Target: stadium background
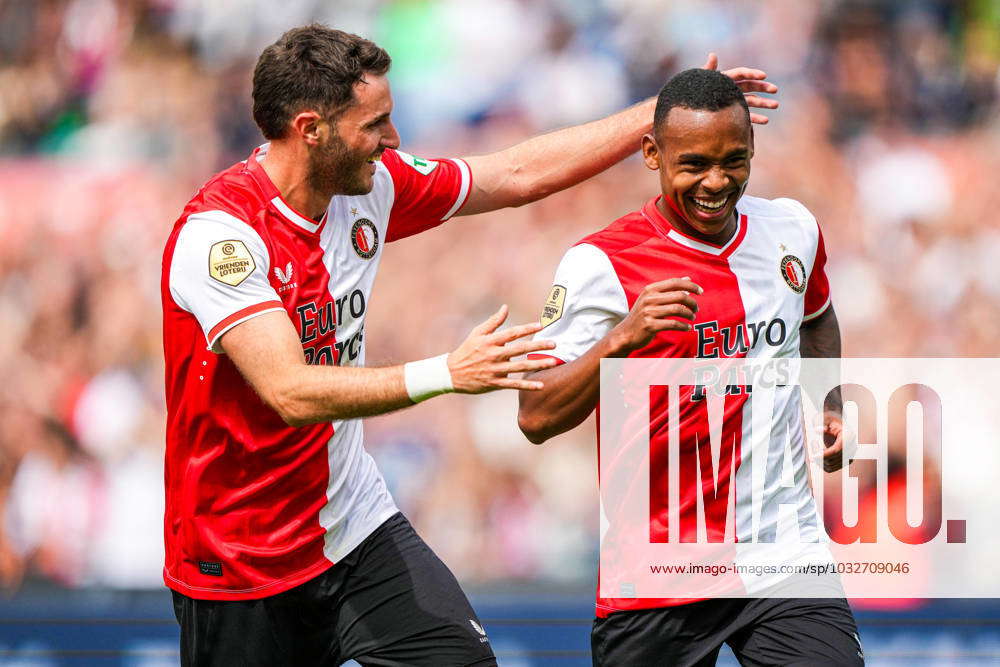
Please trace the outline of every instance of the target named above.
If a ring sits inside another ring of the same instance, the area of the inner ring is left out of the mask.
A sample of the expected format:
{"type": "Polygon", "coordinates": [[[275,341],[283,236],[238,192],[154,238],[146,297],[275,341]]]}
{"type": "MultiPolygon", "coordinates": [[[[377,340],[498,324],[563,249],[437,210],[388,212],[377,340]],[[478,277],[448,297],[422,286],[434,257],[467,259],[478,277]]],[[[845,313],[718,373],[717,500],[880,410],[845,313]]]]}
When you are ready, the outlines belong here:
{"type": "MultiPolygon", "coordinates": [[[[391,53],[396,119],[406,150],[427,157],[472,154],[502,148],[539,131],[596,118],[654,93],[670,74],[718,52],[722,66],[761,66],[780,87],[782,107],[758,133],[750,194],[799,198],[823,224],[830,257],[829,271],[848,356],[994,356],[1000,337],[1000,110],[1000,3],[994,0],[864,2],[781,0],[758,3],[723,0],[419,0],[328,2],[317,0],[7,0],[0,3],[0,577],[0,665],[176,664],[176,631],[161,583],[163,406],[158,285],[162,244],[182,204],[211,173],[245,157],[261,140],[249,112],[249,74],[258,52],[288,27],[315,20],[372,37],[391,53]]],[[[538,448],[524,441],[515,425],[516,397],[508,394],[445,398],[367,423],[368,443],[404,511],[471,592],[505,665],[589,664],[586,653],[596,556],[595,458],[591,423],[538,448]]],[[[388,246],[368,319],[368,357],[378,364],[427,357],[450,349],[502,301],[510,303],[515,323],[535,319],[558,259],[569,245],[655,194],[655,177],[632,159],[578,187],[524,208],[454,221],[418,238],[388,246]]],[[[870,664],[979,664],[1000,660],[1000,605],[992,602],[874,601],[858,607],[870,664]]]]}

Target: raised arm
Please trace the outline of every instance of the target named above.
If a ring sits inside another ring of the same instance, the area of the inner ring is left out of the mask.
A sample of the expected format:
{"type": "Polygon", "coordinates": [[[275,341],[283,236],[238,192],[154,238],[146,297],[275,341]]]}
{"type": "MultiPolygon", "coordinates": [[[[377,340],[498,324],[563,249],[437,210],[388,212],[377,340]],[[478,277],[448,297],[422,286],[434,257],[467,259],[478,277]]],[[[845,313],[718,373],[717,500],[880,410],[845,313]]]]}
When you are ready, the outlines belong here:
{"type": "Polygon", "coordinates": [[[232,328],[221,337],[221,347],[268,406],[275,410],[287,424],[297,426],[324,421],[368,416],[390,412],[442,393],[481,393],[503,388],[533,391],[542,388],[541,381],[509,378],[508,374],[549,368],[556,362],[552,359],[510,361],[512,357],[553,348],[551,341],[522,339],[540,330],[540,324],[521,325],[497,332],[508,314],[505,306],[474,330],[462,344],[450,354],[416,363],[379,368],[360,368],[306,364],[301,344],[292,323],[284,312],[263,313],[232,328]]]}
{"type": "MultiPolygon", "coordinates": [[[[639,149],[641,137],[651,129],[656,99],[651,98],[604,119],[538,136],[501,151],[487,155],[464,158],[473,175],[472,188],[467,201],[456,215],[470,215],[529,203],[577,184],[612,166],[639,149]]],[[[776,93],[777,87],[767,81],[764,71],[748,68],[736,68],[723,72],[744,89],[750,107],[769,109],[777,108],[777,101],[762,97],[756,93],[776,93]]],[[[711,53],[704,68],[717,69],[717,58],[711,53]]],[[[764,125],[768,120],[766,116],[753,113],[750,120],[764,125]]]]}

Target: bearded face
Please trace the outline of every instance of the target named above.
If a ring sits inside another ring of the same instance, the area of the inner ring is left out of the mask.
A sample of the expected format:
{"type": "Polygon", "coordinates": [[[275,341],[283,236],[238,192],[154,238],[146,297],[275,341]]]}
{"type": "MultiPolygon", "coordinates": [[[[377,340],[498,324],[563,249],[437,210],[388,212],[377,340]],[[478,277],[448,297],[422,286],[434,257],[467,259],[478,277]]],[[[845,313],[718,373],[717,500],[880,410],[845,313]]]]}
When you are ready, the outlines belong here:
{"type": "Polygon", "coordinates": [[[323,123],[327,131],[322,133],[318,143],[309,147],[309,184],[316,192],[326,196],[343,195],[362,195],[371,192],[377,162],[386,148],[397,148],[401,140],[390,118],[392,100],[387,79],[382,75],[369,75],[355,85],[353,103],[329,114],[323,123]]]}
{"type": "MultiPolygon", "coordinates": [[[[369,193],[373,186],[373,166],[370,160],[372,156],[370,150],[360,151],[352,150],[347,144],[335,131],[331,131],[328,139],[309,149],[309,183],[311,188],[325,196],[344,195],[361,195],[369,193]]],[[[331,124],[331,130],[335,128],[336,124],[331,124]]]]}

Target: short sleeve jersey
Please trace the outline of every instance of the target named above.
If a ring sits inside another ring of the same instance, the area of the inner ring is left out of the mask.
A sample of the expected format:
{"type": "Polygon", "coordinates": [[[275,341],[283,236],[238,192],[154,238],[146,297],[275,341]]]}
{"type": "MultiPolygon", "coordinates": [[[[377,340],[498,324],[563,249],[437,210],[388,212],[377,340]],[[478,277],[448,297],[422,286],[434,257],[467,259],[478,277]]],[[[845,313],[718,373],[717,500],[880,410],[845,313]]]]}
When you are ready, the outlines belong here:
{"type": "MultiPolygon", "coordinates": [[[[791,199],[766,200],[744,195],[737,207],[737,230],[727,243],[719,247],[681,233],[661,214],[656,199],[573,246],[562,259],[541,316],[545,329],[537,335],[557,343],[550,355],[565,363],[577,359],[625,318],[646,285],[669,278],[688,276],[705,290],[697,299],[699,308],[692,332],[663,331],[632,357],[712,358],[774,358],[799,356],[799,326],[825,313],[831,302],[822,234],[815,220],[803,205],[791,199]]],[[[749,440],[749,396],[744,394],[725,397],[722,441],[733,446],[721,448],[717,498],[726,503],[729,484],[735,485],[736,522],[728,527],[736,532],[735,541],[744,541],[751,527],[749,493],[751,467],[739,443],[749,440]]],[[[796,471],[794,486],[771,488],[764,499],[763,531],[775,530],[778,505],[793,504],[809,537],[818,536],[818,521],[806,477],[798,396],[791,391],[779,393],[775,410],[778,421],[788,426],[796,471]]],[[[650,394],[651,489],[666,491],[667,457],[655,453],[667,451],[666,393],[653,388],[650,394]]],[[[679,414],[681,458],[703,456],[696,443],[707,441],[709,428],[702,399],[690,394],[683,396],[679,414]]],[[[686,467],[681,465],[679,533],[697,530],[696,478],[684,478],[686,467]]],[[[598,616],[622,610],[677,605],[691,600],[646,598],[597,598],[598,616]]],[[[705,508],[707,529],[721,539],[727,528],[725,506],[705,508]]],[[[651,540],[662,541],[668,529],[666,503],[661,512],[651,511],[651,540]]],[[[790,557],[824,557],[824,548],[790,557]]],[[[768,460],[768,466],[781,466],[781,459],[768,460]]]]}
{"type": "Polygon", "coordinates": [[[171,588],[194,598],[229,600],[258,598],[276,594],[306,581],[340,560],[397,510],[379,470],[364,449],[362,423],[358,418],[291,428],[255,394],[220,347],[221,336],[242,322],[269,312],[285,313],[297,330],[308,364],[363,366],[365,317],[384,244],[440,225],[461,208],[472,186],[469,168],[462,160],[427,160],[389,149],[375,165],[374,188],[365,196],[335,196],[321,221],[301,216],[284,201],[261,165],[268,145],[213,178],[190,201],[175,224],[165,248],[161,286],[168,416],[166,449],[165,582],[171,588]]]}

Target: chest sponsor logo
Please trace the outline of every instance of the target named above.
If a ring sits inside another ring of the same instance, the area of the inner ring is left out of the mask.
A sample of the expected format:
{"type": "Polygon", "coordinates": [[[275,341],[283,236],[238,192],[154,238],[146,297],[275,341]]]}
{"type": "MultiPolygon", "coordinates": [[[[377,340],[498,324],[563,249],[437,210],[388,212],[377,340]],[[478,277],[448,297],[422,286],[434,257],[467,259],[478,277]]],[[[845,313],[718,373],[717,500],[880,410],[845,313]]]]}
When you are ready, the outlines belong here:
{"type": "Polygon", "coordinates": [[[353,247],[358,256],[364,259],[370,259],[377,253],[379,242],[379,236],[378,231],[373,222],[366,218],[359,218],[353,225],[351,231],[351,238],[353,247]]]}
{"type": "Polygon", "coordinates": [[[742,323],[732,326],[720,327],[717,320],[693,324],[698,336],[697,358],[729,358],[745,354],[762,340],[769,346],[780,347],[787,339],[787,324],[782,318],[776,318],[769,321],[742,323]]]}
{"type": "Polygon", "coordinates": [[[543,307],[540,319],[543,328],[555,322],[560,319],[563,313],[566,291],[566,287],[559,285],[553,285],[552,289],[543,307]]]}
{"type": "Polygon", "coordinates": [[[803,262],[796,256],[789,254],[781,258],[780,267],[780,272],[787,285],[797,294],[801,294],[806,288],[807,280],[803,262]]]}
{"type": "Polygon", "coordinates": [[[317,365],[352,365],[359,357],[364,337],[364,325],[363,320],[366,310],[366,302],[364,294],[360,289],[355,289],[349,294],[325,303],[309,302],[297,307],[298,327],[305,357],[307,363],[317,365]],[[361,321],[361,325],[355,333],[343,340],[329,340],[335,337],[338,326],[344,326],[353,321],[361,321]]]}
{"type": "Polygon", "coordinates": [[[433,172],[438,166],[438,162],[416,157],[410,154],[397,150],[396,153],[403,162],[418,172],[425,176],[433,172]]]}
{"type": "Polygon", "coordinates": [[[244,243],[238,240],[227,240],[216,243],[211,247],[209,257],[209,272],[211,277],[219,282],[235,287],[244,281],[256,268],[254,260],[250,252],[244,243]]]}

